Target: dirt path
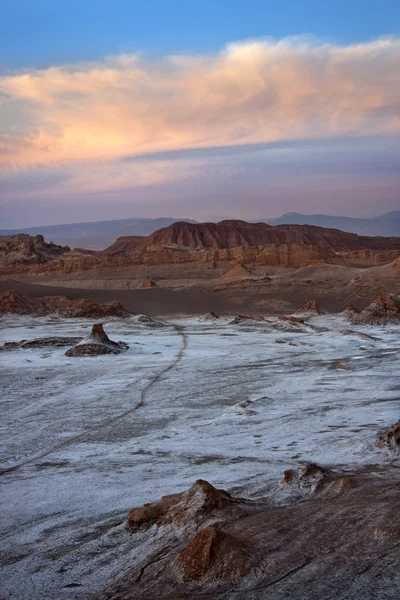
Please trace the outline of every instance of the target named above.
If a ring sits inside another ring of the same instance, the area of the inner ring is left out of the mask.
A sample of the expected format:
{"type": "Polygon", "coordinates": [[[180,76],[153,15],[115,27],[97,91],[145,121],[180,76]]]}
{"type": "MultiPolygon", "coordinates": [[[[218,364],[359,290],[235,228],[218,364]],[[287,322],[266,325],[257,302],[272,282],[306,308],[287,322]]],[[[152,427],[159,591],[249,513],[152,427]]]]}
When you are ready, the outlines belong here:
{"type": "Polygon", "coordinates": [[[0,476],[16,471],[22,467],[26,466],[47,457],[53,453],[70,445],[78,441],[87,436],[91,433],[99,431],[104,428],[107,428],[126,417],[145,405],[146,398],[151,388],[159,382],[164,376],[178,365],[182,358],[187,347],[188,335],[183,326],[170,322],[164,323],[173,327],[178,335],[182,338],[182,344],[174,360],[151,379],[143,389],[140,394],[140,400],[133,406],[127,410],[113,418],[103,422],[96,426],[87,429],[83,432],[61,443],[54,446],[50,449],[34,457],[25,460],[11,467],[0,470],[0,476]]]}

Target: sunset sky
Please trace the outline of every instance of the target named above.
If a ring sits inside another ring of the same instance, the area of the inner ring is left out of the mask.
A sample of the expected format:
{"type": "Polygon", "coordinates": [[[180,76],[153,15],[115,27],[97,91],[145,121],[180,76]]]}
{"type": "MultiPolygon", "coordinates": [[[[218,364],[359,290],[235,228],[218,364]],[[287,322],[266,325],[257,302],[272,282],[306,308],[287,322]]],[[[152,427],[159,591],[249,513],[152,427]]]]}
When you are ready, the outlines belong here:
{"type": "Polygon", "coordinates": [[[370,217],[400,208],[400,2],[396,0],[317,0],[205,0],[199,1],[147,0],[3,0],[0,4],[0,229],[62,223],[122,218],[167,216],[205,220],[228,218],[256,219],[276,216],[289,211],[370,217]]]}

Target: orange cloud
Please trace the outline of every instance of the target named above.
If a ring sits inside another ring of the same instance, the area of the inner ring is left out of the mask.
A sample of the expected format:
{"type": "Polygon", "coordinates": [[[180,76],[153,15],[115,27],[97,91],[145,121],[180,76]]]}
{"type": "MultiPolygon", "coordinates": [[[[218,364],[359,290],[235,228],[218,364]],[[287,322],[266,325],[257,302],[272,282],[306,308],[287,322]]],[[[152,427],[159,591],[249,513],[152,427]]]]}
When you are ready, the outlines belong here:
{"type": "Polygon", "coordinates": [[[122,55],[97,62],[18,73],[0,78],[0,166],[14,168],[41,165],[83,163],[168,150],[211,147],[331,136],[391,134],[400,132],[400,40],[384,39],[358,45],[340,46],[301,39],[251,41],[230,45],[215,56],[169,56],[157,62],[148,62],[137,55],[122,55]]]}

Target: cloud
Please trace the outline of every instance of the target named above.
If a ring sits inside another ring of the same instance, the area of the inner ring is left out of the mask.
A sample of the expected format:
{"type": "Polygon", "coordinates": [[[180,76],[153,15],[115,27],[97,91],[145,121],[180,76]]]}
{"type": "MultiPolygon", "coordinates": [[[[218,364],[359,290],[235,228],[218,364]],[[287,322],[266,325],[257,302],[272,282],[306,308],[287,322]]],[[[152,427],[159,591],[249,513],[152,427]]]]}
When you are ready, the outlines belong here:
{"type": "MultiPolygon", "coordinates": [[[[84,164],[160,152],[342,136],[392,135],[400,133],[400,39],[381,39],[363,44],[344,46],[320,43],[308,38],[288,38],[280,41],[258,40],[229,45],[214,56],[169,56],[151,63],[138,55],[122,55],[91,63],[61,66],[0,76],[0,166],[11,169],[38,166],[84,164]]],[[[167,166],[163,165],[154,175],[156,183],[162,175],[170,179],[167,166]]],[[[143,178],[150,185],[152,177],[149,170],[143,178]]]]}

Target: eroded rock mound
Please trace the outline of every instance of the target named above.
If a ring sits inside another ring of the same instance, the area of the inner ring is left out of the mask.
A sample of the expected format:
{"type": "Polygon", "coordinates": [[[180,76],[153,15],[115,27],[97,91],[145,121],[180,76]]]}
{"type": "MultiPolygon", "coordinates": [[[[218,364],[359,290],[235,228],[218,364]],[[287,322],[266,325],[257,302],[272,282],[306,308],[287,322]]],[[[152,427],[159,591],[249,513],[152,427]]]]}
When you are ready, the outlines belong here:
{"type": "Polygon", "coordinates": [[[311,495],[320,490],[329,482],[332,481],[332,473],[328,470],[314,463],[309,463],[298,469],[289,469],[284,472],[284,484],[294,488],[303,495],[311,495]]]}
{"type": "Polygon", "coordinates": [[[166,326],[161,322],[157,321],[153,319],[147,315],[141,314],[139,314],[132,317],[132,321],[146,327],[153,328],[160,328],[166,326]]]}
{"type": "Polygon", "coordinates": [[[242,263],[236,263],[227,269],[227,271],[223,274],[223,278],[226,279],[240,277],[249,277],[250,275],[249,269],[242,263]]]}
{"type": "Polygon", "coordinates": [[[187,491],[180,493],[162,497],[160,501],[153,502],[130,510],[128,516],[128,525],[134,528],[155,523],[159,526],[170,525],[187,528],[191,530],[207,522],[214,522],[246,514],[246,507],[250,506],[251,502],[240,499],[234,498],[226,491],[217,489],[205,480],[198,480],[187,491]]]}
{"type": "Polygon", "coordinates": [[[159,286],[153,281],[151,280],[147,280],[143,282],[141,287],[144,289],[156,288],[159,286]]]}
{"type": "Polygon", "coordinates": [[[96,356],[106,354],[119,354],[129,347],[123,342],[115,342],[109,339],[103,328],[102,323],[93,325],[91,334],[81,340],[64,354],[69,357],[92,356],[96,356]]]}
{"type": "Polygon", "coordinates": [[[378,295],[369,306],[367,306],[364,310],[357,314],[349,314],[349,321],[354,324],[377,325],[400,324],[400,308],[396,301],[391,297],[378,295]]]}
{"type": "Polygon", "coordinates": [[[358,314],[360,311],[355,307],[351,304],[349,305],[347,305],[343,312],[343,314],[348,315],[358,314]]]}
{"type": "Polygon", "coordinates": [[[239,314],[228,324],[233,325],[246,325],[261,324],[265,324],[269,322],[261,316],[247,315],[243,315],[239,314]]]}
{"type": "Polygon", "coordinates": [[[51,314],[56,314],[63,317],[74,318],[93,318],[116,317],[127,317],[129,314],[118,301],[107,302],[102,304],[97,304],[86,299],[71,300],[64,296],[46,296],[37,298],[31,297],[21,294],[15,290],[8,290],[0,294],[0,314],[27,314],[35,316],[43,316],[51,314]]]}
{"type": "Polygon", "coordinates": [[[376,444],[378,447],[395,454],[400,453],[400,419],[398,422],[386,431],[379,435],[377,439],[376,444]]]}
{"type": "Polygon", "coordinates": [[[209,526],[198,532],[190,541],[178,557],[175,564],[181,574],[184,581],[196,581],[202,579],[217,581],[245,575],[258,562],[258,555],[251,546],[236,538],[232,535],[224,532],[216,526],[209,526]]]}
{"type": "Polygon", "coordinates": [[[315,300],[311,300],[307,302],[296,312],[299,314],[304,314],[308,316],[315,316],[324,314],[320,307],[319,303],[315,300]]]}

